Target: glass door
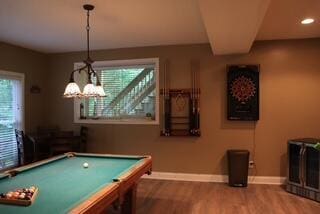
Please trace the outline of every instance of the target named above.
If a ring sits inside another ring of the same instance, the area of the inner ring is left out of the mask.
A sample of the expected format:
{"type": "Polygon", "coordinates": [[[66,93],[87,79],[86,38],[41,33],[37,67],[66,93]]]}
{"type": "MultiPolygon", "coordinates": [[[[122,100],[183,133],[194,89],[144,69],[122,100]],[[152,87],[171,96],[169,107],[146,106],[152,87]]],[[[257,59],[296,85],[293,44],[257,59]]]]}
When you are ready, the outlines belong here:
{"type": "Polygon", "coordinates": [[[306,188],[310,188],[314,190],[320,190],[319,184],[320,178],[319,180],[320,172],[320,153],[317,149],[313,148],[313,144],[305,144],[305,151],[303,152],[304,164],[304,185],[306,188]]]}
{"type": "Polygon", "coordinates": [[[23,110],[22,106],[23,100],[23,80],[24,76],[22,74],[18,74],[11,72],[0,71],[0,171],[17,166],[19,162],[19,158],[16,140],[15,133],[15,129],[23,130],[23,110]]]}
{"type": "Polygon", "coordinates": [[[297,185],[302,186],[301,175],[301,164],[302,158],[303,144],[298,142],[289,142],[288,145],[288,182],[297,185]]]}

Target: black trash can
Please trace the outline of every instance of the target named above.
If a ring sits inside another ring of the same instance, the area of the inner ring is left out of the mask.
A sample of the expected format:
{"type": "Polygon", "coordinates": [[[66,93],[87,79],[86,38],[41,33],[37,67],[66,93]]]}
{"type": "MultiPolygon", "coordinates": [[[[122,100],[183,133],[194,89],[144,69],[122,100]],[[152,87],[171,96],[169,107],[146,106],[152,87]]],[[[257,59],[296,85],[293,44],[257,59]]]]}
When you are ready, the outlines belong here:
{"type": "Polygon", "coordinates": [[[248,182],[248,176],[249,158],[249,154],[250,154],[248,150],[229,150],[227,151],[228,161],[229,185],[235,187],[246,187],[248,182]]]}

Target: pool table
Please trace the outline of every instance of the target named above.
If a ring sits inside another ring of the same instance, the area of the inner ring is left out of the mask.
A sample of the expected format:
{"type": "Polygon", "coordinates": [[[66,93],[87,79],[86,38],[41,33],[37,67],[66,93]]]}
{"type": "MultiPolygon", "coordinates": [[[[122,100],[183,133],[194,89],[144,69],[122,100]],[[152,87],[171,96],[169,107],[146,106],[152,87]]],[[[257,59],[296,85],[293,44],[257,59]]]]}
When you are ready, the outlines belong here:
{"type": "Polygon", "coordinates": [[[67,153],[55,157],[4,172],[0,176],[0,192],[4,193],[19,188],[27,188],[31,186],[35,186],[39,188],[39,192],[33,204],[29,206],[21,206],[0,204],[0,213],[33,213],[31,214],[44,213],[98,213],[103,212],[111,205],[120,208],[122,213],[135,213],[136,187],[140,177],[146,173],[151,173],[152,163],[151,156],[129,156],[81,153],[67,153]],[[83,167],[83,163],[89,163],[89,168],[83,167]]]}

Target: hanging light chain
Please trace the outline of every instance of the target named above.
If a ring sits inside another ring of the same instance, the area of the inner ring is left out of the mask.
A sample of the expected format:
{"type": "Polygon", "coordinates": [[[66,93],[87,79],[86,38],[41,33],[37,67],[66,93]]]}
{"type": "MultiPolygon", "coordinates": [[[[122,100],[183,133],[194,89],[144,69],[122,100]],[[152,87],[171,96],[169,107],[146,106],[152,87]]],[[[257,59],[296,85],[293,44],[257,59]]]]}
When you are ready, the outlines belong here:
{"type": "Polygon", "coordinates": [[[89,52],[90,49],[89,36],[90,27],[89,22],[90,10],[87,10],[87,24],[86,28],[87,36],[87,59],[90,59],[89,52]]]}

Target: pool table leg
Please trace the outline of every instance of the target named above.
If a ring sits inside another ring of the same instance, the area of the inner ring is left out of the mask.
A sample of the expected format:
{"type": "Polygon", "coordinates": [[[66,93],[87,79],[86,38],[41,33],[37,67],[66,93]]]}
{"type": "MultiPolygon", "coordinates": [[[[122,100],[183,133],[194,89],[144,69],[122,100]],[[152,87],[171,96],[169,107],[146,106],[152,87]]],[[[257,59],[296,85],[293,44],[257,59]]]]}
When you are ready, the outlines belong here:
{"type": "Polygon", "coordinates": [[[121,208],[121,213],[124,214],[135,214],[136,212],[136,201],[137,187],[137,183],[134,183],[131,188],[128,190],[124,196],[123,202],[121,208]]]}

